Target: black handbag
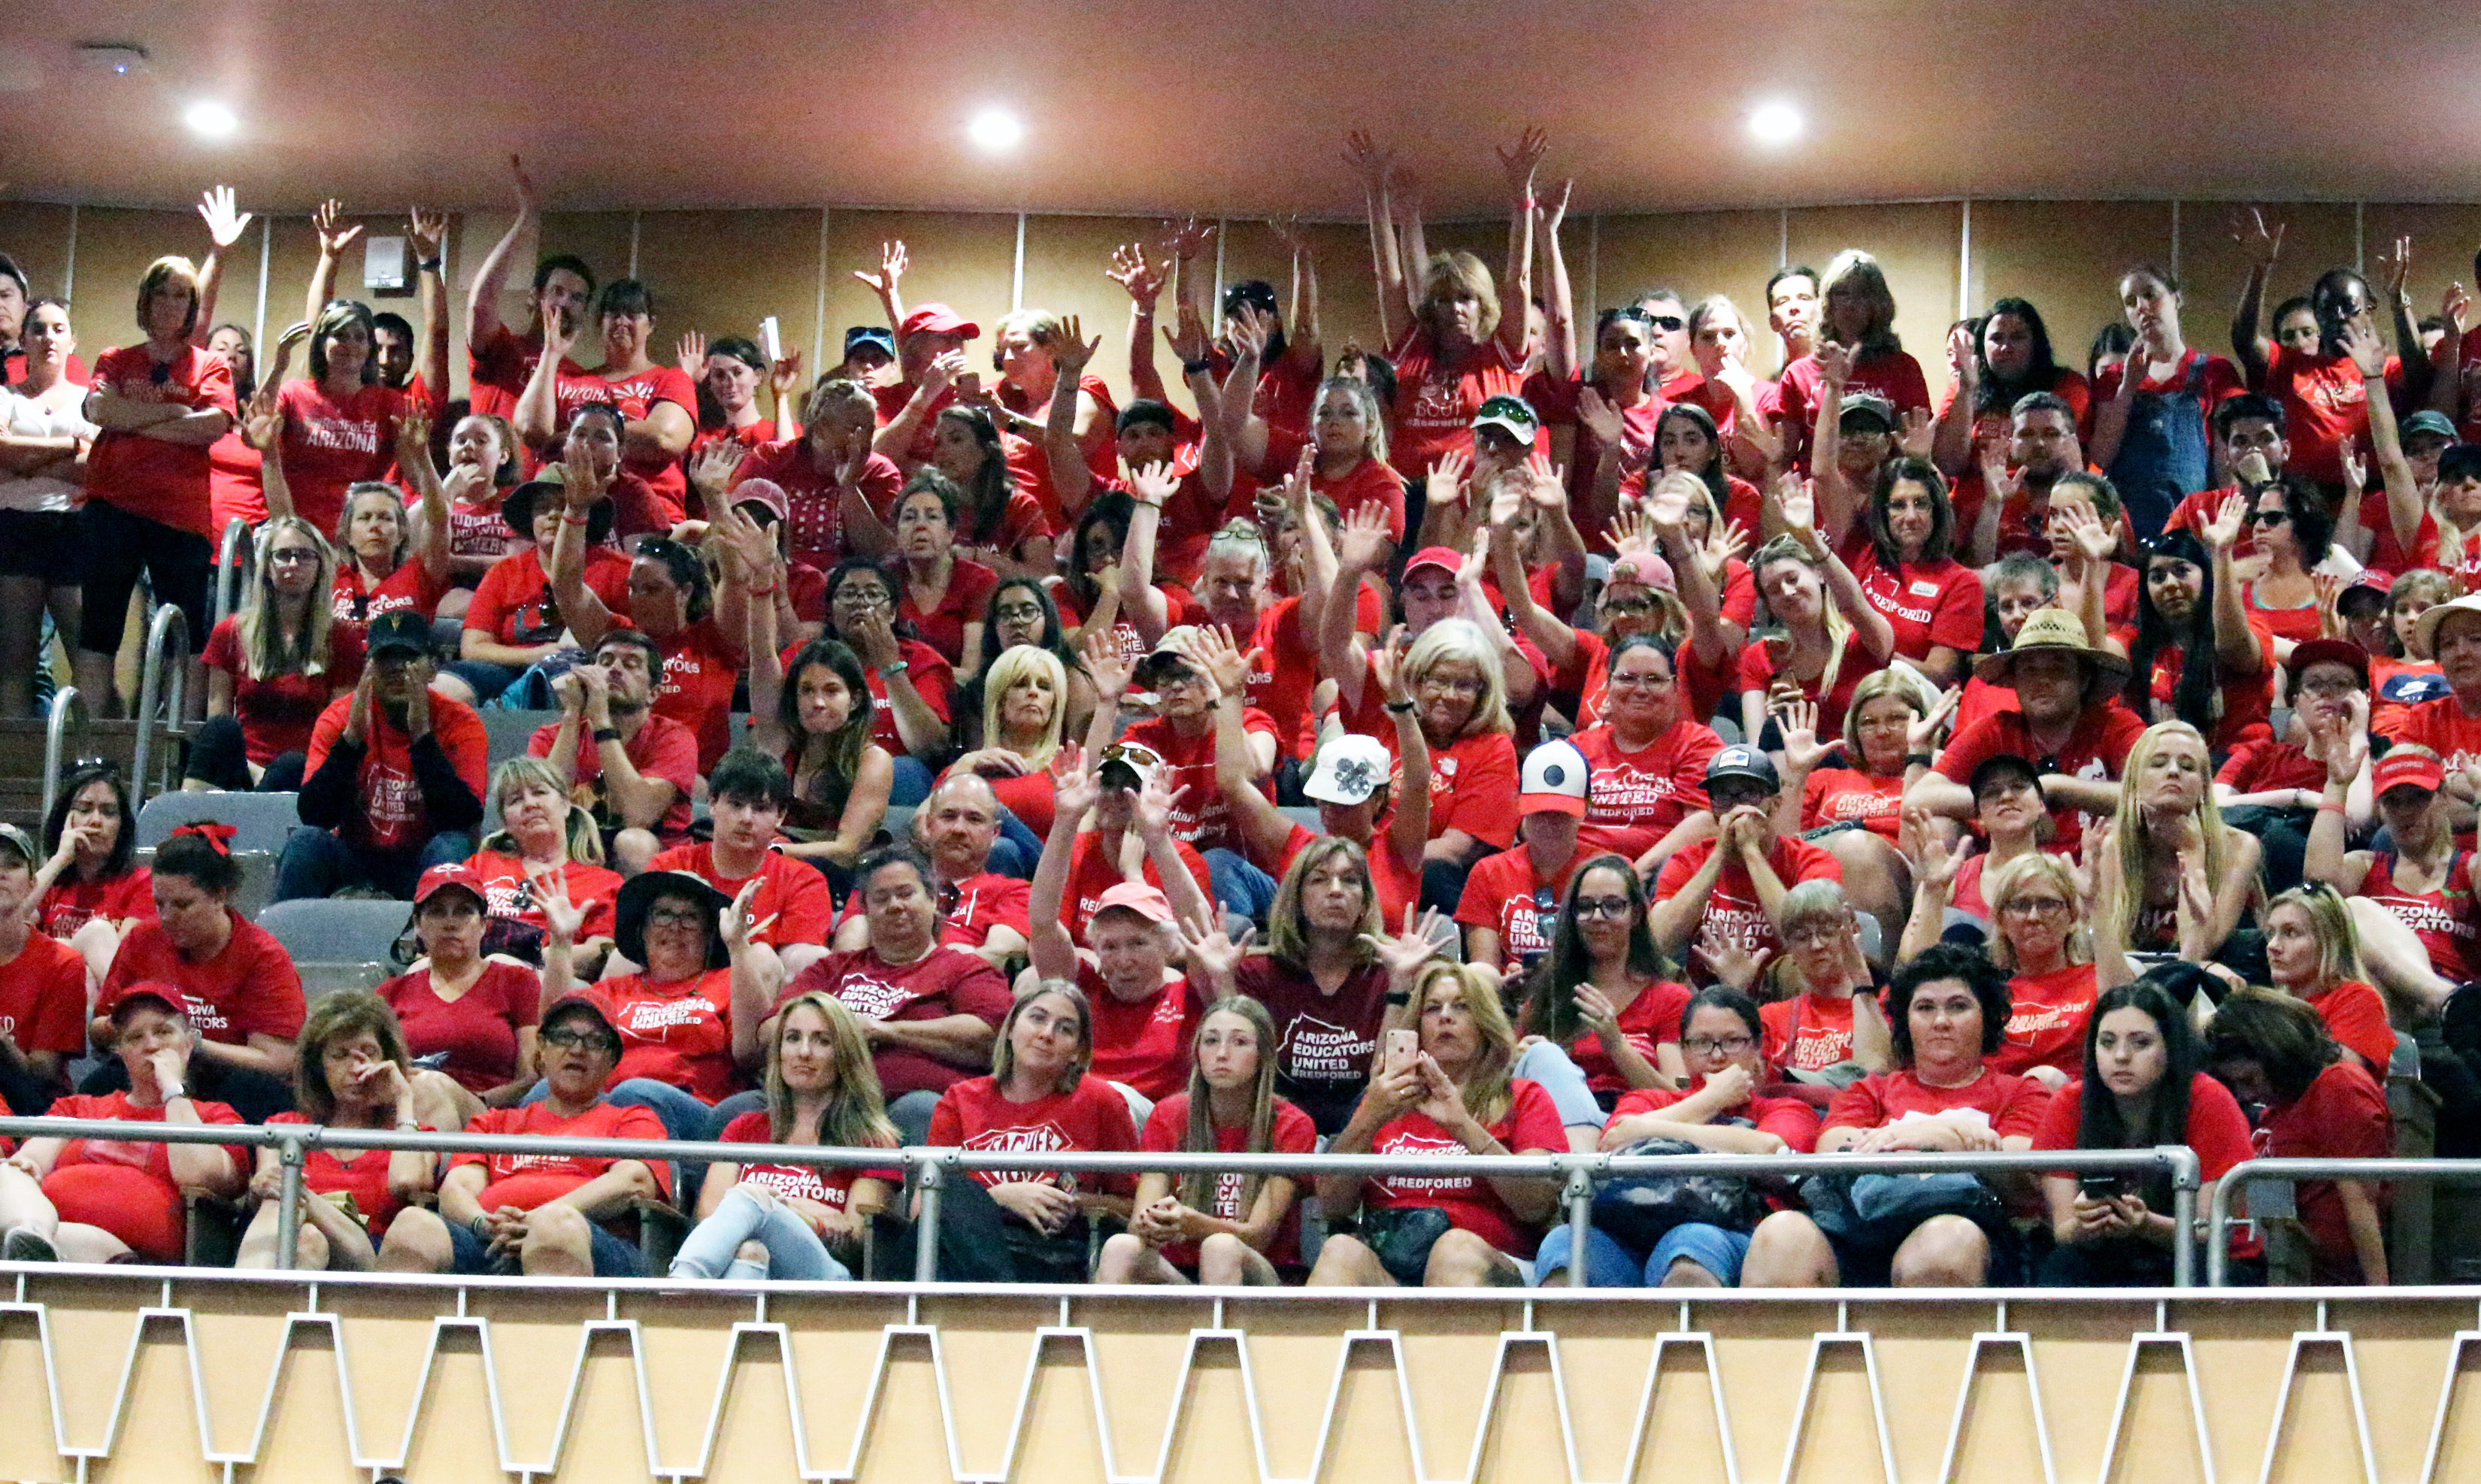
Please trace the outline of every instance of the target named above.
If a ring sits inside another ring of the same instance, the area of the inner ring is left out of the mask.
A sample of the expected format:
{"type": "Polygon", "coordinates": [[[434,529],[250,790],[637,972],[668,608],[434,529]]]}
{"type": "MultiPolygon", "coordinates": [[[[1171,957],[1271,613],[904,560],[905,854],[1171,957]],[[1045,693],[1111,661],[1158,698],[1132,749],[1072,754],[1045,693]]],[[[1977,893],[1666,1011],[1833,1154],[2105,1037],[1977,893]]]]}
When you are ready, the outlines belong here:
{"type": "Polygon", "coordinates": [[[1434,1244],[1452,1228],[1452,1220],[1444,1209],[1424,1206],[1365,1208],[1359,1218],[1360,1237],[1392,1278],[1405,1287],[1421,1287],[1424,1280],[1428,1256],[1434,1244]]]}
{"type": "MultiPolygon", "coordinates": [[[[1688,1224],[1707,1224],[1734,1232],[1751,1232],[1767,1211],[1763,1201],[1743,1177],[1709,1174],[1623,1176],[1606,1183],[1596,1193],[1591,1216],[1593,1227],[1628,1247],[1647,1252],[1673,1228],[1688,1224]]],[[[1701,1155],[1709,1152],[1684,1140],[1655,1138],[1634,1142],[1612,1153],[1626,1157],[1701,1155]]]]}
{"type": "Polygon", "coordinates": [[[1913,1174],[1815,1174],[1801,1182],[1800,1192],[1816,1225],[1826,1234],[1871,1247],[1893,1248],[1925,1221],[1942,1214],[1961,1215],[1984,1227],[2004,1218],[2004,1205],[1976,1174],[1955,1171],[1913,1174]]]}

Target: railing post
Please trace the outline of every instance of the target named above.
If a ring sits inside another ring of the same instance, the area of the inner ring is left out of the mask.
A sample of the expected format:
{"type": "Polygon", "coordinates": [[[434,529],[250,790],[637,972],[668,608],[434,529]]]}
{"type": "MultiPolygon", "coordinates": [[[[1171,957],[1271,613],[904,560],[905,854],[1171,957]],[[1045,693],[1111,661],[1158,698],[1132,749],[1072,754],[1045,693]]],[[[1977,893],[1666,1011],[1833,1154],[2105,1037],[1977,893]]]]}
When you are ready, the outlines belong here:
{"type": "Polygon", "coordinates": [[[170,717],[177,726],[185,701],[186,668],[189,653],[186,619],[175,604],[160,603],[150,626],[142,666],[140,702],[136,712],[137,726],[132,763],[132,787],[136,802],[143,803],[149,794],[147,769],[157,701],[165,682],[163,673],[170,642],[178,639],[178,653],[172,657],[171,704],[170,717]]]}
{"type": "Polygon", "coordinates": [[[73,685],[62,687],[55,694],[48,710],[42,785],[42,817],[47,820],[57,797],[62,776],[66,730],[73,716],[82,738],[90,724],[90,715],[83,694],[73,685]]]}
{"type": "Polygon", "coordinates": [[[1567,1277],[1569,1288],[1585,1287],[1588,1282],[1588,1245],[1595,1183],[1591,1169],[1582,1163],[1568,1167],[1563,1193],[1567,1211],[1567,1226],[1570,1237],[1567,1277]]]}
{"type": "Polygon", "coordinates": [[[211,624],[218,623],[232,611],[240,589],[243,574],[240,570],[239,552],[249,532],[248,522],[239,516],[227,522],[222,534],[213,600],[211,624]]]}
{"type": "Polygon", "coordinates": [[[2166,1148],[2173,1164],[2173,1219],[2175,1224],[2174,1265],[2174,1287],[2183,1289],[2195,1286],[2196,1220],[2196,1202],[2199,1181],[2199,1163],[2192,1150],[2178,1146],[2166,1148]]]}
{"type": "Polygon", "coordinates": [[[279,1270],[291,1270],[296,1264],[307,1135],[283,1136],[278,1148],[281,1179],[278,1202],[275,1264],[279,1270]]]}
{"type": "Polygon", "coordinates": [[[926,1284],[936,1281],[941,1188],[945,1173],[944,1164],[935,1157],[922,1159],[917,1169],[918,1207],[915,1221],[915,1282],[926,1284]]]}
{"type": "Polygon", "coordinates": [[[2253,1161],[2244,1161],[2227,1171],[2217,1183],[2209,1207],[2207,1258],[2208,1287],[2219,1289],[2227,1285],[2230,1213],[2233,1192],[2240,1187],[2253,1161]]]}

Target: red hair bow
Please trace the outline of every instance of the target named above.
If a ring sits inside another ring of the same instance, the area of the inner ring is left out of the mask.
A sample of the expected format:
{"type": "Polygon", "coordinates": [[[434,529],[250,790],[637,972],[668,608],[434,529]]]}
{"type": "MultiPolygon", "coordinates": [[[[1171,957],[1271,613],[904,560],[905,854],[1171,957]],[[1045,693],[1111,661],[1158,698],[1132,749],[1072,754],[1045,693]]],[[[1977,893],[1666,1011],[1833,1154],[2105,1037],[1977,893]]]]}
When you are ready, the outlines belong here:
{"type": "Polygon", "coordinates": [[[173,836],[192,835],[204,839],[219,855],[229,857],[231,853],[231,842],[237,833],[236,826],[209,820],[180,825],[171,832],[173,836]]]}

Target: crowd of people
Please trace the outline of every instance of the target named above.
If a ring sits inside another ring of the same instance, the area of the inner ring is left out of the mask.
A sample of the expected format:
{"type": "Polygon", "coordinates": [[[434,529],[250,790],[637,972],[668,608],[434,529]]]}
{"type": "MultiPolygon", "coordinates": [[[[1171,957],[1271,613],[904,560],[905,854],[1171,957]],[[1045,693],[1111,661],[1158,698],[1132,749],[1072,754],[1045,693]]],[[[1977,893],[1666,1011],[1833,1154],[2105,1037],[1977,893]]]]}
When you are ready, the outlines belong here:
{"type": "MultiPolygon", "coordinates": [[[[1580,323],[1538,134],[1510,149],[1507,260],[1429,251],[1405,175],[1363,137],[1346,153],[1367,185],[1382,346],[1322,337],[1317,259],[1286,224],[1292,282],[1215,285],[1214,232],[1185,221],[1095,266],[1128,291],[1126,404],[1095,371],[1106,336],[1033,307],[988,325],[903,297],[904,245],[856,272],[884,306],[826,372],[691,326],[656,360],[660,288],[562,254],[535,265],[522,324],[501,308],[539,213],[520,167],[515,219],[474,277],[465,399],[451,402],[441,217],[413,214],[422,325],[329,294],[351,229],[327,207],[304,315],[265,357],[214,313],[217,260],[158,259],[138,290],[137,339],[82,363],[70,312],[0,255],[0,704],[24,713],[47,618],[89,697],[106,698],[135,586],[204,634],[188,786],[299,794],[274,895],[406,899],[399,977],[308,1002],[281,946],[237,910],[229,829],[192,825],[138,865],[129,784],[104,766],[65,777],[40,840],[0,829],[0,1096],[18,1113],[745,1142],[745,1162],[312,1153],[298,1263],[401,1271],[634,1273],[645,1202],[693,1216],[675,1275],[833,1279],[913,1240],[903,1170],[781,1163],[767,1146],[1399,1155],[2193,1148],[2209,1185],[2251,1155],[2391,1156],[2389,1080],[2429,1083],[2444,1154],[2481,1132],[2470,846],[2481,788],[2481,392],[2462,287],[2416,324],[2399,242],[2377,277],[2336,267],[2268,311],[2281,223],[2236,220],[2252,268],[2224,355],[2187,344],[2177,279],[2131,264],[2117,323],[2065,365],[2033,303],[2006,297],[1952,328],[1937,404],[1867,250],[1774,273],[1763,314],[1657,285],[1580,323]],[[246,522],[239,612],[207,625],[219,535],[246,522]],[[485,708],[551,712],[518,755],[493,758],[485,708]]],[[[1499,1285],[1830,1285],[2158,1284],[2183,1241],[2160,1178],[1836,1175],[1625,1178],[1605,1190],[1581,1256],[1548,1179],[982,1172],[945,1192],[941,1271],[994,1281],[1499,1285]]],[[[0,1166],[5,1257],[179,1260],[185,1188],[254,1202],[241,1261],[275,1263],[274,1156],[236,1147],[31,1140],[0,1166]]],[[[2390,1276],[2383,1184],[2333,1180],[2234,1239],[2234,1270],[2378,1285],[2390,1276]]],[[[201,209],[219,249],[247,220],[220,191],[201,209]]]]}

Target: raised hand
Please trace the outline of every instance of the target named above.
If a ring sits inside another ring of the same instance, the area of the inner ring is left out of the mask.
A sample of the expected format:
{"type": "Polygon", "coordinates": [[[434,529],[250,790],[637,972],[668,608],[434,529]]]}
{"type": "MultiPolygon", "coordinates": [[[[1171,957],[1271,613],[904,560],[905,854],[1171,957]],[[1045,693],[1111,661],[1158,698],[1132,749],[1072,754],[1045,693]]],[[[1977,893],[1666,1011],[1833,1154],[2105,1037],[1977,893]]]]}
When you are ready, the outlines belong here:
{"type": "Polygon", "coordinates": [[[900,240],[882,243],[881,266],[878,272],[854,270],[852,276],[869,288],[883,300],[890,299],[897,291],[898,284],[909,265],[905,245],[900,240]]]}
{"type": "Polygon", "coordinates": [[[2280,220],[2269,226],[2260,208],[2249,207],[2234,212],[2231,220],[2231,235],[2254,269],[2260,271],[2270,269],[2278,259],[2285,225],[2280,220]]]}
{"type": "Polygon", "coordinates": [[[1089,341],[1082,334],[1082,322],[1078,316],[1071,315],[1063,318],[1060,334],[1050,349],[1057,376],[1073,385],[1101,348],[1100,336],[1089,341]]]}
{"type": "Polygon", "coordinates": [[[1164,327],[1162,332],[1169,349],[1186,366],[1206,359],[1208,339],[1203,322],[1194,306],[1184,302],[1179,305],[1174,325],[1164,327]]]}
{"type": "Polygon", "coordinates": [[[1162,265],[1148,263],[1142,243],[1136,243],[1117,247],[1113,251],[1110,265],[1106,271],[1106,276],[1122,287],[1136,304],[1149,309],[1157,302],[1165,284],[1162,265]]]}
{"type": "Polygon", "coordinates": [[[967,374],[967,361],[962,350],[945,351],[933,359],[923,375],[922,382],[935,396],[953,386],[967,374]]]}
{"type": "Polygon", "coordinates": [[[1603,537],[1617,559],[1636,555],[1658,555],[1659,547],[1656,533],[1658,528],[1675,534],[1679,528],[1676,522],[1665,527],[1643,511],[1623,510],[1613,517],[1603,537]]]}
{"type": "Polygon", "coordinates": [[[344,224],[341,204],[338,199],[330,198],[322,203],[313,214],[312,224],[317,235],[322,255],[330,259],[341,257],[343,250],[362,235],[364,228],[360,223],[344,224]]]}
{"type": "Polygon", "coordinates": [[[2117,547],[2118,533],[2112,525],[2103,521],[2090,506],[2081,502],[2072,501],[2064,505],[2052,505],[2050,513],[2064,523],[2088,563],[2099,565],[2110,561],[2117,547]]]}
{"type": "Polygon", "coordinates": [[[407,402],[396,424],[394,441],[397,462],[402,470],[428,465],[431,457],[430,439],[431,429],[427,404],[418,399],[407,402]]]}
{"type": "Polygon", "coordinates": [[[1643,506],[1644,514],[1655,528],[1667,534],[1684,530],[1688,513],[1693,502],[1705,499],[1710,493],[1697,476],[1685,470],[1672,470],[1663,474],[1650,488],[1643,506]]]}
{"type": "Polygon", "coordinates": [[[1162,246],[1164,251],[1177,261],[1193,261],[1213,244],[1214,236],[1214,226],[1193,217],[1179,221],[1166,223],[1165,235],[1162,246]]]}
{"type": "Polygon", "coordinates": [[[1229,936],[1215,924],[1191,918],[1175,924],[1175,933],[1192,968],[1204,970],[1210,977],[1220,980],[1232,976],[1254,934],[1254,925],[1244,924],[1237,940],[1229,936]]]}
{"type": "Polygon", "coordinates": [[[1580,393],[1578,409],[1580,420],[1600,442],[1606,445],[1619,445],[1625,442],[1625,421],[1621,412],[1610,404],[1591,384],[1582,387],[1580,393]]]}
{"type": "Polygon", "coordinates": [[[1383,566],[1392,544],[1386,511],[1373,503],[1365,505],[1346,514],[1336,534],[1335,544],[1340,572],[1365,573],[1378,570],[1383,566]]]}
{"type": "Polygon", "coordinates": [[[745,952],[755,937],[772,925],[780,914],[770,914],[763,919],[752,921],[754,898],[764,883],[760,877],[752,876],[719,916],[718,929],[727,947],[736,952],[745,952]]]}
{"type": "Polygon", "coordinates": [[[1855,357],[1851,350],[1834,341],[1820,340],[1813,353],[1820,371],[1823,382],[1840,389],[1848,383],[1855,357]]]}
{"type": "Polygon", "coordinates": [[[1973,842],[1970,834],[1960,834],[1952,847],[1942,846],[1933,836],[1925,831],[1920,836],[1921,855],[1915,863],[1916,886],[1937,892],[1950,892],[1962,865],[1973,853],[1973,842]]]}
{"type": "Polygon", "coordinates": [[[254,218],[254,214],[238,211],[234,191],[227,185],[218,185],[203,194],[197,209],[207,227],[212,245],[218,249],[230,248],[254,218]]]}
{"type": "Polygon", "coordinates": [[[1973,325],[1969,322],[1956,325],[1949,332],[1946,349],[1952,379],[1959,385],[1969,388],[1978,384],[1979,361],[1976,344],[1977,338],[1973,325]]]}
{"type": "Polygon", "coordinates": [[[537,214],[539,209],[538,195],[535,184],[523,166],[520,155],[513,153],[509,158],[513,187],[518,200],[520,216],[530,217],[537,214]]]}
{"type": "Polygon", "coordinates": [[[1561,466],[1555,466],[1545,454],[1535,453],[1528,461],[1525,472],[1528,478],[1523,492],[1525,498],[1545,510],[1564,507],[1567,502],[1567,470],[1561,466]]]}
{"type": "Polygon", "coordinates": [[[583,928],[588,911],[597,903],[591,898],[583,902],[571,902],[563,871],[554,870],[537,874],[529,872],[538,910],[544,918],[547,935],[553,942],[574,944],[583,928]]]}
{"type": "Polygon", "coordinates": [[[1403,683],[1403,662],[1410,640],[1406,627],[1399,624],[1393,627],[1383,647],[1371,656],[1372,675],[1378,684],[1384,702],[1391,705],[1400,705],[1412,699],[1403,683]]]}
{"type": "Polygon", "coordinates": [[[1102,703],[1115,703],[1125,694],[1131,680],[1132,665],[1123,654],[1114,628],[1089,628],[1080,635],[1080,656],[1102,703]]]}
{"type": "Polygon", "coordinates": [[[1242,693],[1252,671],[1264,653],[1259,650],[1240,651],[1228,628],[1221,626],[1199,626],[1194,638],[1182,651],[1192,663],[1205,671],[1215,686],[1218,695],[1242,693]]]}
{"type": "Polygon", "coordinates": [[[1774,950],[1770,949],[1760,950],[1754,954],[1737,941],[1725,941],[1712,950],[1692,944],[1689,953],[1716,981],[1747,994],[1757,982],[1774,950]]]}
{"type": "Polygon", "coordinates": [[[1266,348],[1270,342],[1276,325],[1274,320],[1255,305],[1243,304],[1239,313],[1227,320],[1227,336],[1236,358],[1263,358],[1266,348]]]}
{"type": "Polygon", "coordinates": [[[2382,377],[2386,371],[2387,352],[2383,342],[2374,325],[2363,320],[2356,320],[2344,325],[2338,338],[2338,344],[2364,378],[2382,377]]]}
{"type": "Polygon", "coordinates": [[[2199,535],[2210,552],[2216,556],[2228,555],[2236,543],[2251,502],[2247,495],[2236,491],[2224,499],[2213,517],[2199,528],[2199,535]]]}
{"type": "Polygon", "coordinates": [[[243,411],[242,435],[246,444],[264,455],[276,453],[280,443],[285,422],[285,415],[276,395],[279,389],[275,381],[272,379],[262,383],[243,411]]]}
{"type": "Polygon", "coordinates": [[[1408,977],[1436,955],[1432,931],[1443,930],[1444,920],[1434,907],[1416,918],[1416,907],[1408,903],[1405,909],[1402,933],[1391,936],[1384,932],[1360,934],[1360,941],[1369,946],[1393,976],[1408,977]]]}
{"type": "MultiPolygon", "coordinates": [[[[2335,638],[2346,637],[2345,624],[2339,612],[2339,597],[2344,588],[2345,579],[2337,575],[2313,571],[2310,574],[2316,599],[2321,638],[2335,638]]],[[[2352,493],[2356,498],[2359,492],[2356,488],[2352,493]]]]}
{"type": "Polygon", "coordinates": [[[1529,206],[1533,199],[1533,177],[1547,150],[1548,133],[1537,126],[1528,125],[1514,148],[1497,150],[1508,186],[1511,199],[1529,206]]]}
{"type": "Polygon", "coordinates": [[[1367,188],[1373,192],[1383,187],[1387,181],[1394,159],[1392,151],[1384,151],[1378,148],[1366,130],[1347,131],[1343,160],[1364,182],[1367,188]]]}
{"type": "Polygon", "coordinates": [[[1465,497],[1467,477],[1472,465],[1471,456],[1452,449],[1443,452],[1426,473],[1426,490],[1429,507],[1434,509],[1460,504],[1465,497]]]}
{"type": "Polygon", "coordinates": [[[414,207],[408,216],[408,238],[414,249],[418,263],[432,261],[441,257],[450,221],[448,213],[422,207],[414,207]]]}
{"type": "Polygon", "coordinates": [[[1925,458],[1930,457],[1935,436],[1935,419],[1927,407],[1907,407],[1899,414],[1898,448],[1901,454],[1909,457],[1925,458]]]}
{"type": "Polygon", "coordinates": [[[1941,730],[1957,709],[1963,692],[1961,687],[1948,687],[1941,695],[1937,703],[1924,715],[1917,716],[1907,726],[1907,755],[1929,753],[1941,730]]]}
{"type": "Polygon", "coordinates": [[[1175,789],[1167,787],[1162,777],[1158,776],[1144,782],[1135,802],[1135,817],[1141,838],[1151,840],[1167,837],[1170,833],[1178,799],[1188,792],[1187,784],[1175,789]]]}
{"type": "Polygon", "coordinates": [[[1815,548],[1817,534],[1815,525],[1815,501],[1808,482],[1795,473],[1787,473],[1777,483],[1777,506],[1787,530],[1806,546],[1815,548]]]}
{"type": "Polygon", "coordinates": [[[1162,508],[1179,491],[1181,480],[1173,471],[1173,466],[1165,461],[1156,461],[1130,470],[1128,483],[1132,496],[1140,504],[1162,508]]]}
{"type": "Polygon", "coordinates": [[[1785,759],[1792,769],[1805,774],[1814,770],[1841,744],[1833,740],[1821,742],[1817,735],[1817,706],[1805,698],[1788,699],[1773,712],[1781,735],[1785,759]]]}
{"type": "Polygon", "coordinates": [[[2402,296],[2405,292],[2412,262],[2412,237],[2398,234],[2390,249],[2381,252],[2373,265],[2390,296],[2402,296]]]}
{"type": "Polygon", "coordinates": [[[760,524],[737,505],[716,501],[710,530],[721,542],[747,581],[758,583],[773,573],[778,552],[772,532],[760,524]]]}
{"type": "Polygon", "coordinates": [[[2442,299],[2442,317],[2444,321],[2450,336],[2460,341],[2470,314],[2472,299],[2463,282],[2451,282],[2442,299]]]}
{"type": "Polygon", "coordinates": [[[801,382],[802,354],[798,347],[785,347],[783,355],[770,366],[767,379],[771,394],[778,399],[790,398],[796,394],[801,382]]]}
{"type": "Polygon", "coordinates": [[[1749,547],[1749,536],[1741,528],[1717,520],[1711,524],[1705,541],[1696,553],[1699,567],[1718,589],[1724,582],[1730,563],[1749,547]]]}
{"type": "Polygon", "coordinates": [[[1099,768],[1087,768],[1084,750],[1081,744],[1066,743],[1055,754],[1048,769],[1055,787],[1055,806],[1058,819],[1079,819],[1095,804],[1100,795],[1099,768]]]}
{"type": "Polygon", "coordinates": [[[689,330],[679,336],[676,342],[675,352],[676,363],[681,371],[694,382],[703,381],[707,357],[707,340],[700,331],[689,330]]]}
{"type": "Polygon", "coordinates": [[[706,498],[711,510],[716,508],[730,485],[732,478],[748,452],[736,438],[718,438],[705,446],[690,462],[689,475],[692,482],[706,498]]]}
{"type": "Polygon", "coordinates": [[[1573,193],[1574,180],[1569,178],[1560,180],[1554,198],[1546,200],[1537,210],[1540,231],[1546,234],[1555,234],[1559,229],[1568,211],[1573,193]]]}

